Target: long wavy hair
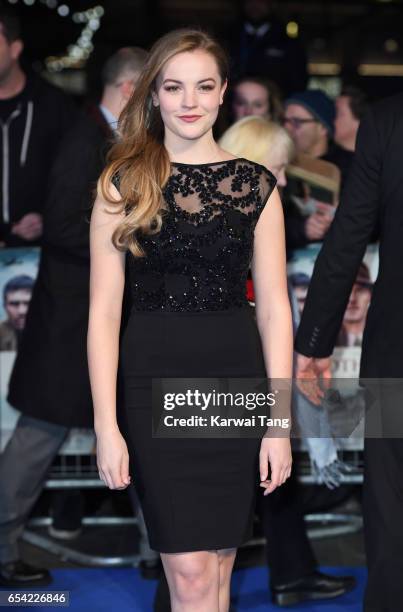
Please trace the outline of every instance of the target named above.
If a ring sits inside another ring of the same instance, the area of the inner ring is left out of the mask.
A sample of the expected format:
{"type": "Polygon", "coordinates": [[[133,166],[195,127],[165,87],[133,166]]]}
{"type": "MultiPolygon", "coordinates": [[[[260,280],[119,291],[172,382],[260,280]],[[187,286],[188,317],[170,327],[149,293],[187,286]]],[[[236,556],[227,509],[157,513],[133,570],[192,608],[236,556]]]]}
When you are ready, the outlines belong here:
{"type": "Polygon", "coordinates": [[[164,144],[164,127],[159,108],[154,106],[152,100],[152,93],[156,91],[156,80],[166,63],[179,53],[201,50],[208,52],[215,58],[222,82],[228,79],[228,62],[224,50],[210,35],[202,31],[191,29],[179,29],[166,34],[157,41],[152,48],[148,59],[141,73],[135,89],[119,118],[117,140],[108,153],[107,164],[100,178],[100,193],[108,203],[117,205],[116,213],[125,212],[125,217],[112,234],[112,241],[115,247],[122,251],[129,249],[136,256],[144,256],[144,252],[137,240],[138,232],[149,234],[157,233],[161,229],[162,219],[161,215],[162,191],[169,178],[171,170],[169,156],[164,144]],[[119,177],[120,201],[112,200],[109,189],[111,180],[115,177],[119,177]]]}

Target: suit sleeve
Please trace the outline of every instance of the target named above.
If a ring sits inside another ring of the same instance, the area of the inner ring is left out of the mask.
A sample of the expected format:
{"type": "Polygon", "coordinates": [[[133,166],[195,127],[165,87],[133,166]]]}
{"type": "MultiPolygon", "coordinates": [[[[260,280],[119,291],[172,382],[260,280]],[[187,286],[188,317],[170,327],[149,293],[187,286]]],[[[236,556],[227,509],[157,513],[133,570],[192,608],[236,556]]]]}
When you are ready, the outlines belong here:
{"type": "Polygon", "coordinates": [[[379,138],[373,112],[371,109],[362,120],[357,137],[356,154],[339,206],[332,224],[326,236],[316,262],[299,328],[295,340],[295,349],[305,356],[328,357],[333,351],[354,281],[366,250],[377,224],[381,202],[381,175],[382,159],[379,138]]]}

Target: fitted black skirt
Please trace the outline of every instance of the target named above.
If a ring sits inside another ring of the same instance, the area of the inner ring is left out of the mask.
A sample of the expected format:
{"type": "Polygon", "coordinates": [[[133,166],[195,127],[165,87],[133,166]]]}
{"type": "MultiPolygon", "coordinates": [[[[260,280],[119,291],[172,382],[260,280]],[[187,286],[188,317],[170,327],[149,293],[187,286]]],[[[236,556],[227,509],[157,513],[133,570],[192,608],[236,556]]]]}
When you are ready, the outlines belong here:
{"type": "Polygon", "coordinates": [[[121,357],[124,398],[124,422],[123,433],[127,441],[130,458],[130,473],[140,500],[152,549],[167,553],[222,549],[236,547],[251,538],[256,494],[259,482],[258,459],[261,438],[158,438],[152,436],[151,393],[151,379],[161,377],[192,378],[225,377],[266,377],[260,338],[252,309],[247,306],[223,311],[185,312],[132,312],[122,340],[121,357]]]}

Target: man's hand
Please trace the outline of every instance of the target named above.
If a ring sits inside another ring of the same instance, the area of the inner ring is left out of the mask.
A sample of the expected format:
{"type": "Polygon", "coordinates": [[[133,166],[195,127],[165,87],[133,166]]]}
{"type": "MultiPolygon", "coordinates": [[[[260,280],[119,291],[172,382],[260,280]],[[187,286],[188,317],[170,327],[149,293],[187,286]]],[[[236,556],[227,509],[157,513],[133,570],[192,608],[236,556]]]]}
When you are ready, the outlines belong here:
{"type": "Polygon", "coordinates": [[[317,201],[316,206],[316,212],[309,216],[305,225],[305,235],[310,240],[321,240],[327,232],[334,217],[335,207],[332,205],[317,201]]]}
{"type": "Polygon", "coordinates": [[[26,240],[31,241],[35,240],[42,235],[43,227],[42,216],[38,213],[29,213],[23,216],[20,221],[19,221],[12,226],[11,233],[20,237],[26,240]]]}
{"type": "Polygon", "coordinates": [[[320,406],[324,394],[324,390],[320,385],[321,380],[324,388],[330,387],[331,372],[330,357],[324,358],[314,358],[305,356],[301,354],[297,354],[297,366],[296,371],[297,387],[304,396],[315,405],[320,406]]]}

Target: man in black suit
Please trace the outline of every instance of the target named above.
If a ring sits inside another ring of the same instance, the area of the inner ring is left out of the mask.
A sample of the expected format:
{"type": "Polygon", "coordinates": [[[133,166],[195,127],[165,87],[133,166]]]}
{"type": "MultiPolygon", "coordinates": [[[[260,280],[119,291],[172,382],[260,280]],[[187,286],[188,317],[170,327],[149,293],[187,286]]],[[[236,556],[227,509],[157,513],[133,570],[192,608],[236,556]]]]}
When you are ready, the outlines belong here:
{"type": "Polygon", "coordinates": [[[239,26],[230,35],[229,46],[231,61],[231,70],[232,78],[237,80],[245,76],[259,76],[268,78],[276,83],[284,96],[305,89],[308,80],[307,67],[307,59],[304,46],[298,38],[292,38],[288,35],[284,24],[276,18],[272,8],[272,0],[243,0],[242,5],[243,19],[239,26]]]}
{"type": "MultiPolygon", "coordinates": [[[[316,263],[295,344],[298,354],[297,377],[319,379],[329,368],[329,358],[335,345],[349,297],[367,245],[379,224],[380,258],[379,275],[374,287],[364,332],[360,376],[367,389],[370,380],[369,395],[374,400],[373,390],[383,392],[390,379],[401,383],[403,371],[403,266],[403,185],[401,167],[403,148],[403,93],[379,102],[366,112],[358,132],[356,154],[341,201],[316,263]]],[[[365,597],[365,612],[401,612],[403,604],[403,475],[402,384],[393,384],[388,393],[383,395],[381,403],[368,403],[364,455],[364,529],[368,569],[368,581],[365,597]]],[[[313,401],[320,402],[319,386],[312,384],[309,393],[313,401]]]]}

